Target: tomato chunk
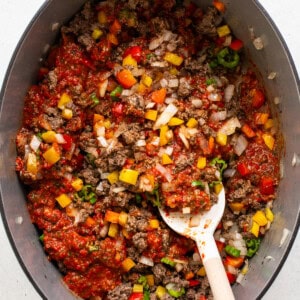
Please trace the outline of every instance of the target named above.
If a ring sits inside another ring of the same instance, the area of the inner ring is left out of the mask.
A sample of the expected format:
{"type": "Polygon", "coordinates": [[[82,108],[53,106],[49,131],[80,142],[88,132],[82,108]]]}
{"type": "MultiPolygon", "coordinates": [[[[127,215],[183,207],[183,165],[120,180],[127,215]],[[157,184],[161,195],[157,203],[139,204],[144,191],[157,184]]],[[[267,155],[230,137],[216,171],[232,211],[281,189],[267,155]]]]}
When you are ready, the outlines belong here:
{"type": "Polygon", "coordinates": [[[137,62],[138,64],[142,59],[142,48],[139,46],[133,46],[128,48],[124,51],[123,58],[124,58],[128,56],[129,55],[131,55],[137,62]]]}
{"type": "Polygon", "coordinates": [[[260,182],[259,188],[261,193],[261,194],[265,195],[269,195],[274,194],[275,191],[274,182],[273,178],[269,177],[263,177],[260,182]]]}
{"type": "Polygon", "coordinates": [[[261,107],[264,104],[265,100],[265,96],[262,90],[258,89],[254,89],[249,92],[252,94],[252,106],[257,109],[261,107]]]}
{"type": "Polygon", "coordinates": [[[135,292],[131,294],[128,300],[143,300],[143,293],[139,292],[135,292]]]}

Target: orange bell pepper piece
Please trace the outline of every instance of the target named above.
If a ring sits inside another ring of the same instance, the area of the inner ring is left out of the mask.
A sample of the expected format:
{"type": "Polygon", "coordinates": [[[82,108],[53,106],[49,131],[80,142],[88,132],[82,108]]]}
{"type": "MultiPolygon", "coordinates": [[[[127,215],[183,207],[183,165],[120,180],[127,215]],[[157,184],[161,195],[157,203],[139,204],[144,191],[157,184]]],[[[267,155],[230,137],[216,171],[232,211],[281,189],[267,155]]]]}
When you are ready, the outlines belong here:
{"type": "Polygon", "coordinates": [[[133,75],[132,74],[130,70],[124,69],[122,71],[118,72],[116,76],[118,81],[122,86],[123,87],[128,89],[132,87],[137,81],[133,75]]]}
{"type": "Polygon", "coordinates": [[[151,96],[152,101],[156,103],[161,104],[163,103],[166,97],[167,92],[165,88],[161,88],[161,89],[154,91],[151,96]]]}

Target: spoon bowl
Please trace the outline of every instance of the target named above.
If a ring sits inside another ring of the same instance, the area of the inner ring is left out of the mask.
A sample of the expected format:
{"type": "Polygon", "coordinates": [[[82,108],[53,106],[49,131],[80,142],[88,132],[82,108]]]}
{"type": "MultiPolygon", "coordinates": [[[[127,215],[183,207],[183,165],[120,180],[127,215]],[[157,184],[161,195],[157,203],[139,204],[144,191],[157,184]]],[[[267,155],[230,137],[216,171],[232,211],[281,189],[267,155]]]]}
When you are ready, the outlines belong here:
{"type": "Polygon", "coordinates": [[[179,234],[192,239],[196,242],[212,291],[215,300],[228,300],[235,299],[225,271],[220,255],[213,236],[216,229],[223,215],[225,207],[225,194],[224,187],[218,195],[218,201],[207,211],[196,214],[185,214],[178,212],[169,212],[161,208],[159,210],[164,222],[172,229],[179,234]]]}

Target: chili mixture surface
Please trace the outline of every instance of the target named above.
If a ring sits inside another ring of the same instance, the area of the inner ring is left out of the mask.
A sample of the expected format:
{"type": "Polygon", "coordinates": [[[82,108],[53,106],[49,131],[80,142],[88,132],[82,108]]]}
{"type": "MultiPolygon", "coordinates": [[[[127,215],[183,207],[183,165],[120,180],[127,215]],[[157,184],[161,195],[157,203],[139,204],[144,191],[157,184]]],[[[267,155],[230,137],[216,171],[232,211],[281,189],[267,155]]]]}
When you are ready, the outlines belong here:
{"type": "Polygon", "coordinates": [[[243,42],[235,37],[222,17],[226,8],[222,2],[215,1],[205,11],[189,1],[130,0],[89,3],[61,31],[60,42],[52,48],[38,75],[38,83],[30,88],[25,100],[23,125],[16,138],[17,151],[16,170],[27,187],[28,208],[32,221],[40,232],[40,240],[49,258],[62,272],[64,281],[71,290],[84,299],[145,299],[213,299],[202,262],[194,242],[173,232],[161,220],[157,207],[193,214],[208,209],[215,203],[219,191],[225,186],[227,201],[225,214],[216,231],[215,237],[230,283],[240,282],[248,271],[248,260],[258,251],[261,239],[273,221],[272,205],[279,176],[279,148],[276,136],[278,124],[272,114],[263,88],[255,72],[244,65],[243,42]]]}

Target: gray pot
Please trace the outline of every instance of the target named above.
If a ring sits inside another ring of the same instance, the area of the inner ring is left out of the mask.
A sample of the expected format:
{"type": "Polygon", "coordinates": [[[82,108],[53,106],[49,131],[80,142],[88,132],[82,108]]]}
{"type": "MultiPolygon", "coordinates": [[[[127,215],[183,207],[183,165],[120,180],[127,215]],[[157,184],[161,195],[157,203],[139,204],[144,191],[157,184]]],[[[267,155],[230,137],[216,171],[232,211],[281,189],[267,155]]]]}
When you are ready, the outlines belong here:
{"type": "MultiPolygon", "coordinates": [[[[271,229],[262,243],[259,253],[251,260],[249,272],[242,284],[233,286],[236,299],[260,299],[274,280],[285,260],[291,247],[299,227],[299,205],[298,196],[300,192],[299,180],[300,176],[300,168],[294,166],[299,160],[296,155],[300,148],[300,122],[299,83],[293,63],[284,43],[278,31],[264,10],[253,0],[244,1],[236,0],[224,1],[227,6],[226,19],[236,35],[242,39],[250,56],[260,70],[270,101],[277,98],[281,102],[274,107],[274,111],[278,112],[285,142],[285,149],[282,161],[283,170],[278,197],[274,203],[275,220],[271,229]],[[260,37],[264,45],[264,49],[258,50],[253,46],[253,37],[260,37]],[[280,246],[284,229],[289,230],[289,234],[285,242],[280,246]],[[272,80],[267,79],[270,72],[277,72],[277,77],[272,80]]],[[[54,42],[59,30],[59,26],[70,19],[73,14],[79,10],[85,0],[48,0],[34,18],[20,41],[9,67],[1,93],[0,138],[0,147],[1,211],[7,232],[12,245],[22,267],[41,296],[46,299],[76,299],[63,284],[60,273],[48,260],[38,240],[36,229],[31,223],[26,206],[23,188],[14,170],[16,154],[14,138],[22,120],[23,99],[29,86],[34,83],[41,60],[46,53],[49,45],[54,42]]],[[[201,1],[201,5],[209,5],[212,0],[201,1]]]]}

